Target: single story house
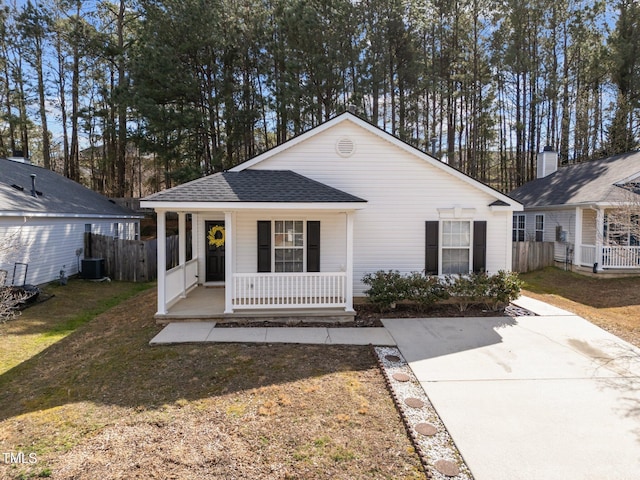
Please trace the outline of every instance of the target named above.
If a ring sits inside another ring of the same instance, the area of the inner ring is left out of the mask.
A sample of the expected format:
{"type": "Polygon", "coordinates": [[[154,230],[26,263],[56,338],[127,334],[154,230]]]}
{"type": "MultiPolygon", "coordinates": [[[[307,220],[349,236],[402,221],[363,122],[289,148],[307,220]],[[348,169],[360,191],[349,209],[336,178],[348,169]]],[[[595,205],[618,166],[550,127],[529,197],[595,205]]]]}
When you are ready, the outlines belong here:
{"type": "Polygon", "coordinates": [[[538,157],[538,178],[512,191],[510,195],[525,206],[523,213],[515,213],[513,219],[513,241],[531,240],[555,242],[555,260],[574,266],[578,269],[586,269],[596,272],[617,272],[640,273],[640,152],[633,152],[558,168],[558,155],[548,147],[538,157]]]}
{"type": "MultiPolygon", "coordinates": [[[[334,309],[353,314],[353,298],[364,295],[363,275],[380,270],[395,270],[440,275],[511,269],[511,221],[513,212],[522,210],[521,204],[348,112],[338,116],[238,166],[146,197],[140,204],[158,212],[158,239],[165,238],[165,213],[179,213],[180,264],[166,273],[164,242],[158,241],[158,318],[169,318],[196,285],[224,287],[221,308],[224,315],[280,309],[334,309]],[[192,258],[186,258],[186,224],[191,224],[192,258]]],[[[220,287],[202,296],[202,306],[207,304],[206,295],[222,295],[220,287]]],[[[193,309],[184,316],[197,316],[193,309]]]]}
{"type": "Polygon", "coordinates": [[[31,164],[23,158],[0,159],[0,269],[6,272],[6,284],[42,284],[58,279],[62,269],[68,276],[78,273],[79,265],[87,252],[83,252],[85,231],[125,239],[136,239],[139,235],[139,215],[130,210],[121,207],[105,197],[69,179],[50,170],[31,164]]]}

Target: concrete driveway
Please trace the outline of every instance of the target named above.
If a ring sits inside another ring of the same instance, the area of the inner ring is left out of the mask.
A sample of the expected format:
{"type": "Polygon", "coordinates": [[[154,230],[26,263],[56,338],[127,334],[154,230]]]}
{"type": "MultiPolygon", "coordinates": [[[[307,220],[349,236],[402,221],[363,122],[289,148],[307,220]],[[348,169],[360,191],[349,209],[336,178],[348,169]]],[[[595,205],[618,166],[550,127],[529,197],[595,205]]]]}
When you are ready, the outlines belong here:
{"type": "Polygon", "coordinates": [[[627,480],[640,478],[640,350],[573,314],[530,299],[522,298],[520,304],[543,316],[510,318],[396,319],[383,321],[445,424],[476,480],[598,479],[627,480]]]}

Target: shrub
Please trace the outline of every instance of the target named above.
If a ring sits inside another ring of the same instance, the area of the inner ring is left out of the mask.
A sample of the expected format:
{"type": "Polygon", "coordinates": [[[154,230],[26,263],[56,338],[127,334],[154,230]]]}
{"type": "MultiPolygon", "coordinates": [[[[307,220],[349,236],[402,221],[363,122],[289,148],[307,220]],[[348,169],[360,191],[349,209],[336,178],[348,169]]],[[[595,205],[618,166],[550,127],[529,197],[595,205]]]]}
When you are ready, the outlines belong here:
{"type": "Polygon", "coordinates": [[[386,272],[381,270],[371,274],[367,274],[363,277],[362,282],[370,287],[364,292],[368,297],[370,301],[378,307],[380,311],[384,311],[394,307],[396,303],[402,300],[406,297],[407,287],[406,279],[401,275],[399,271],[388,271],[386,272]]]}
{"type": "Polygon", "coordinates": [[[412,272],[406,279],[406,299],[416,304],[419,310],[425,310],[438,301],[449,297],[446,288],[440,282],[438,277],[432,276],[427,276],[419,272],[412,272]]]}
{"type": "Polygon", "coordinates": [[[489,278],[488,290],[486,296],[493,301],[489,306],[492,310],[495,310],[503,308],[510,302],[518,298],[523,284],[516,272],[501,271],[489,278]]]}
{"type": "Polygon", "coordinates": [[[478,298],[482,296],[479,290],[479,283],[476,279],[477,274],[470,274],[468,275],[451,275],[444,277],[443,282],[447,291],[449,294],[453,304],[457,306],[460,312],[463,312],[467,310],[469,306],[476,302],[478,298]]]}
{"type": "Polygon", "coordinates": [[[495,310],[503,308],[511,301],[518,297],[523,283],[515,272],[500,271],[495,275],[491,276],[485,273],[475,273],[464,275],[451,275],[441,278],[428,276],[416,271],[404,277],[399,271],[379,271],[372,274],[366,274],[361,281],[370,287],[365,293],[371,302],[383,311],[393,308],[397,302],[408,300],[417,306],[419,310],[424,310],[440,300],[450,298],[452,303],[462,312],[466,311],[472,304],[483,303],[489,308],[495,310]]]}

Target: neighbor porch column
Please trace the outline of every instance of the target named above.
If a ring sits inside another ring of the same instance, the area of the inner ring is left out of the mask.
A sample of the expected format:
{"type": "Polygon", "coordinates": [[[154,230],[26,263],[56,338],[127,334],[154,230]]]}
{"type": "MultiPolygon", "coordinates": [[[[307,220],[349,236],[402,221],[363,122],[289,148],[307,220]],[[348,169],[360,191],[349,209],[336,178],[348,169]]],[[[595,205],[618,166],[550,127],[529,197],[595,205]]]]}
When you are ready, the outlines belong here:
{"type": "Polygon", "coordinates": [[[178,218],[179,248],[179,264],[182,270],[182,292],[181,297],[186,299],[186,286],[187,282],[186,275],[186,212],[178,212],[178,218]]]}
{"type": "Polygon", "coordinates": [[[166,211],[157,211],[157,277],[158,281],[157,300],[157,313],[163,315],[167,313],[166,304],[166,211]]]}
{"type": "Polygon", "coordinates": [[[596,253],[595,260],[597,264],[597,271],[599,272],[603,271],[603,245],[605,244],[604,231],[604,212],[601,208],[597,208],[596,213],[596,253]]]}
{"type": "Polygon", "coordinates": [[[225,308],[224,313],[228,314],[233,313],[233,267],[234,245],[234,238],[233,221],[234,217],[233,212],[225,212],[225,263],[225,308]]]}
{"type": "Polygon", "coordinates": [[[582,261],[582,236],[583,214],[583,209],[580,207],[576,207],[575,218],[575,227],[574,254],[573,265],[581,265],[582,261]]]}
{"type": "Polygon", "coordinates": [[[346,212],[346,265],[345,306],[345,312],[354,312],[353,303],[353,268],[354,260],[353,256],[354,238],[353,225],[354,227],[353,212],[346,212]]]}

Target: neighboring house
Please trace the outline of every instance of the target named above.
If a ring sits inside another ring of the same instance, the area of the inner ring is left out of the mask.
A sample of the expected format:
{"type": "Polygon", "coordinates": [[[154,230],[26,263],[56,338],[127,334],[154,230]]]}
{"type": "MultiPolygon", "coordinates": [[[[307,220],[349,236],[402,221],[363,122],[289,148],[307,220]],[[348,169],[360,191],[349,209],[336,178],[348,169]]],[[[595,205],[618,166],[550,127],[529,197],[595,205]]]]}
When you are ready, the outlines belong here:
{"type": "Polygon", "coordinates": [[[555,260],[597,272],[609,271],[623,271],[640,273],[640,241],[638,226],[640,203],[640,153],[634,152],[558,168],[558,154],[547,148],[538,157],[538,178],[509,193],[526,207],[523,213],[515,213],[513,219],[513,241],[546,241],[555,242],[555,260]]]}
{"type": "Polygon", "coordinates": [[[20,158],[10,159],[0,159],[0,269],[7,271],[7,282],[11,283],[16,272],[15,284],[23,284],[26,269],[26,282],[30,284],[42,284],[59,278],[62,268],[68,276],[78,273],[79,263],[89,253],[83,251],[85,231],[125,239],[136,239],[139,235],[139,216],[130,210],[120,207],[105,197],[87,188],[50,170],[33,165],[20,158]]]}
{"type": "Polygon", "coordinates": [[[166,268],[163,241],[158,242],[158,317],[168,316],[170,308],[197,284],[224,285],[224,311],[226,315],[258,309],[331,308],[353,313],[353,296],[362,296],[366,287],[361,280],[365,274],[381,270],[417,271],[440,275],[511,269],[511,220],[513,212],[523,209],[518,202],[473,179],[350,113],[345,113],[228,171],[215,174],[146,197],[141,203],[142,207],[154,208],[158,215],[158,238],[165,237],[165,212],[178,212],[181,239],[186,238],[186,216],[190,215],[194,258],[187,259],[182,239],[179,266],[161,275],[166,268]]]}

